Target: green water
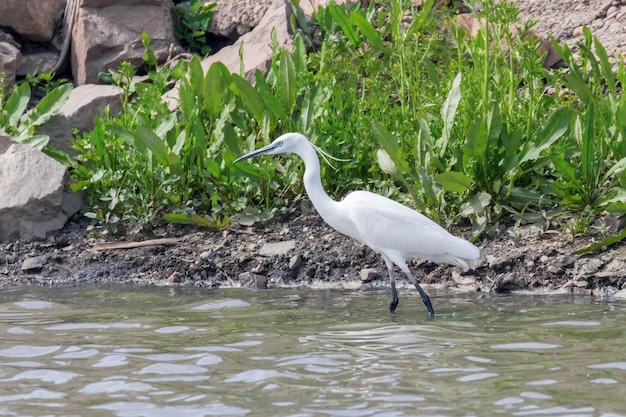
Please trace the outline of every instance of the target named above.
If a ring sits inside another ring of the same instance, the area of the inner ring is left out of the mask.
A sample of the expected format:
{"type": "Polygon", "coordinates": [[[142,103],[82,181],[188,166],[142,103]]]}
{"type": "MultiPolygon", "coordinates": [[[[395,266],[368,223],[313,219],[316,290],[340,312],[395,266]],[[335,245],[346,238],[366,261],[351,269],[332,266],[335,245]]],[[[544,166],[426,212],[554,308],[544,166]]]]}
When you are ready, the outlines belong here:
{"type": "Polygon", "coordinates": [[[139,289],[116,287],[84,289],[27,288],[4,288],[0,292],[0,416],[294,416],[626,416],[626,304],[622,302],[597,302],[588,298],[544,296],[481,296],[477,294],[432,298],[438,315],[430,321],[418,296],[412,292],[402,294],[397,316],[387,314],[388,292],[368,291],[222,290],[214,291],[173,288],[139,289]]]}

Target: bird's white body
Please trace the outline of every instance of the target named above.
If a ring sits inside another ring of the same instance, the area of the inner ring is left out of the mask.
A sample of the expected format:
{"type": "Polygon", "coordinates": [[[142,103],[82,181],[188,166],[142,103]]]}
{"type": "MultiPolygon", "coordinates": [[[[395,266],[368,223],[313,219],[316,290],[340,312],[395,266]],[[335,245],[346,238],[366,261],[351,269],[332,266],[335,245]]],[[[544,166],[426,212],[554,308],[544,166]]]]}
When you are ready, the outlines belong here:
{"type": "Polygon", "coordinates": [[[397,265],[407,276],[417,288],[430,313],[434,314],[428,297],[411,273],[406,264],[406,259],[420,258],[439,263],[445,263],[461,267],[464,269],[475,268],[480,251],[471,243],[452,235],[440,226],[420,213],[391,199],[366,191],[356,191],[349,193],[342,201],[335,201],[327,195],[321,184],[319,159],[314,145],[303,135],[296,133],[288,133],[278,138],[271,144],[241,157],[237,161],[261,154],[295,153],[301,157],[305,163],[304,184],[310,199],[322,218],[334,229],[361,242],[382,255],[387,265],[392,287],[392,302],[389,310],[394,311],[398,303],[393,272],[393,264],[397,265]]]}
{"type": "Polygon", "coordinates": [[[366,191],[356,191],[349,194],[338,204],[347,207],[348,218],[335,226],[330,219],[326,221],[339,231],[364,243],[378,253],[385,253],[390,257],[408,259],[419,258],[438,263],[445,263],[455,265],[465,269],[474,268],[479,249],[470,243],[452,235],[440,226],[420,213],[388,198],[366,191]],[[346,230],[342,230],[345,224],[349,225],[346,230]]]}

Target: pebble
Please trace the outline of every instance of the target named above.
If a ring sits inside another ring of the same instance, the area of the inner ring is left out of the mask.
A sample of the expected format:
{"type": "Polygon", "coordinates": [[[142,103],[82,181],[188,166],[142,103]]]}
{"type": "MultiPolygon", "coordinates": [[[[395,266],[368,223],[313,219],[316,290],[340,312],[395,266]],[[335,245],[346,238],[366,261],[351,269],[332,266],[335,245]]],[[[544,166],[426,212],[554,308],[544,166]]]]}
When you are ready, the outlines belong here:
{"type": "Polygon", "coordinates": [[[474,276],[470,275],[466,276],[461,274],[455,270],[455,271],[452,272],[452,278],[455,282],[456,283],[460,285],[471,285],[475,283],[476,282],[476,278],[474,276]]]}
{"type": "Polygon", "coordinates": [[[246,288],[263,289],[267,289],[267,277],[262,275],[251,273],[253,272],[244,272],[238,275],[240,286],[246,288]]]}
{"type": "Polygon", "coordinates": [[[288,268],[290,271],[294,271],[298,270],[301,266],[303,262],[303,260],[302,255],[298,254],[293,256],[292,256],[289,261],[288,268]]]}
{"type": "Polygon", "coordinates": [[[26,258],[23,262],[21,266],[21,270],[27,272],[40,272],[47,261],[47,256],[43,255],[38,256],[26,258]]]}
{"type": "Polygon", "coordinates": [[[377,278],[379,278],[380,274],[379,274],[377,269],[375,268],[365,268],[361,269],[359,274],[360,278],[363,283],[367,283],[377,278]]]}

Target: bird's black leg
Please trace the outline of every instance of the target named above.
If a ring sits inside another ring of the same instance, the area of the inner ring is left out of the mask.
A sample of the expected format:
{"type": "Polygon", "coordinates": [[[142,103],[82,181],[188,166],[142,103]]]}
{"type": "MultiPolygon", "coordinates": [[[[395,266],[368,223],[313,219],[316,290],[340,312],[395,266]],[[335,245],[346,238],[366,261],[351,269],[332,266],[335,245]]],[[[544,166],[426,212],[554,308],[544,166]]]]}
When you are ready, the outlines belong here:
{"type": "Polygon", "coordinates": [[[394,312],[399,302],[399,300],[394,279],[392,279],[391,282],[392,298],[389,307],[389,312],[392,313],[394,312]]]}
{"type": "Polygon", "coordinates": [[[387,268],[391,286],[392,296],[391,301],[389,307],[389,312],[392,313],[394,312],[399,302],[393,270],[393,263],[389,259],[384,256],[387,268]]]}
{"type": "Polygon", "coordinates": [[[425,291],[423,290],[419,284],[415,282],[414,284],[418,292],[419,292],[423,302],[425,305],[428,311],[430,316],[433,317],[435,313],[431,302],[429,297],[425,291]]]}
{"type": "Polygon", "coordinates": [[[433,317],[435,313],[431,302],[429,297],[425,291],[421,287],[405,263],[404,265],[399,265],[401,269],[407,276],[414,285],[419,293],[428,311],[431,318],[433,317]]]}

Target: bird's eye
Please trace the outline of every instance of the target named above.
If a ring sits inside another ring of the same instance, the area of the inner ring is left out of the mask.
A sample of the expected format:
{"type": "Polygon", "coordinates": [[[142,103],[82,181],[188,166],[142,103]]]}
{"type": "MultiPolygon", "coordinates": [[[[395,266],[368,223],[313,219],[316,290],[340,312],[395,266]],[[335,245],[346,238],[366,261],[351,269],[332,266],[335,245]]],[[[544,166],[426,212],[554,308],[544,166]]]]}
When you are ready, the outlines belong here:
{"type": "Polygon", "coordinates": [[[279,141],[278,143],[277,141],[277,146],[280,147],[283,145],[283,141],[279,141]]]}

